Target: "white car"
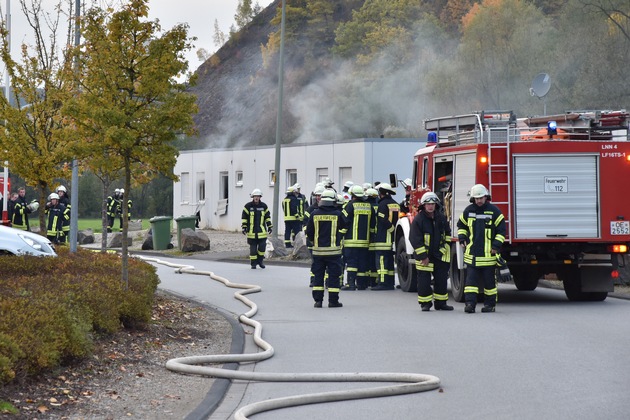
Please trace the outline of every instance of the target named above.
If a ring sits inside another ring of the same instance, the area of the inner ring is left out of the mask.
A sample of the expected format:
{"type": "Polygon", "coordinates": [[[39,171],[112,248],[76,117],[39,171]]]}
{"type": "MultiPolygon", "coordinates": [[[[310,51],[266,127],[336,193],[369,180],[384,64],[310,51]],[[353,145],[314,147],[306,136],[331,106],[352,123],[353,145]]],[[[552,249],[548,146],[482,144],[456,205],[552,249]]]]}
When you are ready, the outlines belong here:
{"type": "Polygon", "coordinates": [[[48,256],[56,257],[57,255],[50,240],[43,236],[31,232],[0,225],[0,254],[19,255],[48,256]]]}

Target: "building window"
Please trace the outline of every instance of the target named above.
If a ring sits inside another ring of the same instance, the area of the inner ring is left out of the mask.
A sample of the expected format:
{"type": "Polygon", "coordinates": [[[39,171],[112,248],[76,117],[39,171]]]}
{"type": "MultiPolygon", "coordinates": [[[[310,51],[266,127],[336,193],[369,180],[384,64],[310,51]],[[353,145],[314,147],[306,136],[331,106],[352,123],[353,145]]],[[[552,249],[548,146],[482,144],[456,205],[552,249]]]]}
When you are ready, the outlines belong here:
{"type": "MultiPolygon", "coordinates": [[[[348,181],[352,181],[354,182],[352,179],[352,167],[340,167],[339,170],[339,185],[342,186],[346,184],[344,183],[348,181]]],[[[354,183],[358,182],[361,182],[361,180],[358,180],[354,183]]]]}
{"type": "Polygon", "coordinates": [[[238,187],[243,187],[243,171],[236,171],[235,174],[235,181],[236,179],[235,186],[238,187]]]}
{"type": "Polygon", "coordinates": [[[184,203],[189,203],[191,199],[190,177],[190,173],[186,172],[182,172],[180,176],[181,190],[181,202],[184,203]]]}
{"type": "Polygon", "coordinates": [[[229,180],[228,172],[220,172],[219,177],[219,199],[228,199],[229,197],[228,179],[229,180]]]}
{"type": "Polygon", "coordinates": [[[269,186],[274,186],[275,184],[276,179],[275,170],[270,170],[269,173],[269,186]]]}
{"type": "Polygon", "coordinates": [[[317,168],[316,171],[316,179],[318,183],[321,182],[323,182],[323,179],[328,177],[328,168],[317,168]]]}
{"type": "Polygon", "coordinates": [[[296,184],[297,182],[297,169],[289,169],[286,171],[287,187],[287,188],[296,184]]]}
{"type": "Polygon", "coordinates": [[[197,175],[197,202],[205,200],[205,173],[203,172],[198,172],[197,175]]]}

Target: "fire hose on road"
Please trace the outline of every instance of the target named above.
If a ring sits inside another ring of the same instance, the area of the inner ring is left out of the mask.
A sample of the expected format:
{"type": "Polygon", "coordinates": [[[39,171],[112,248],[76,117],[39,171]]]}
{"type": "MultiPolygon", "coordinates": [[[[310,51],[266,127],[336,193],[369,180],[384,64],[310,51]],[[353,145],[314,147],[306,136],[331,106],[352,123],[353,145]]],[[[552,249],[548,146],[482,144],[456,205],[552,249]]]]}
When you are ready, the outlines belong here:
{"type": "Polygon", "coordinates": [[[440,387],[440,379],[432,375],[409,373],[361,373],[357,372],[343,373],[277,373],[247,372],[223,369],[203,365],[212,364],[258,362],[271,358],[274,354],[274,348],[262,338],[262,324],[251,318],[258,312],[258,306],[244,295],[260,292],[262,287],[255,285],[234,283],[209,271],[198,271],[193,266],[173,264],[159,259],[141,257],[143,260],[175,268],[177,273],[204,275],[229,287],[241,290],[233,296],[251,309],[238,317],[240,322],[254,328],[253,341],[262,351],[258,353],[217,355],[195,356],[175,358],[167,361],[166,368],[176,372],[221,378],[263,382],[362,382],[403,383],[368,388],[304,394],[267,400],[250,404],[235,411],[234,419],[244,420],[255,414],[283,408],[318,403],[409,394],[432,390],[440,387]]]}

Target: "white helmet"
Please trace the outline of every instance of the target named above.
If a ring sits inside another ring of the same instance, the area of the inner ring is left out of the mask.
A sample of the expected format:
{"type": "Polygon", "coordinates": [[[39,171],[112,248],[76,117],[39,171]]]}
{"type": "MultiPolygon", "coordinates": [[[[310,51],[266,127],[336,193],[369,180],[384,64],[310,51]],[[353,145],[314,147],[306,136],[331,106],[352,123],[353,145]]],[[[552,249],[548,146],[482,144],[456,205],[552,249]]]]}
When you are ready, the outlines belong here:
{"type": "Polygon", "coordinates": [[[294,190],[299,190],[301,189],[301,185],[299,183],[295,183],[293,186],[294,190]]]}
{"type": "Polygon", "coordinates": [[[345,200],[342,194],[337,194],[336,197],[336,203],[338,206],[342,206],[345,202],[345,200]]]}
{"type": "Polygon", "coordinates": [[[252,197],[252,198],[256,196],[262,197],[262,191],[260,189],[256,188],[250,193],[250,197],[252,197]]]}
{"type": "Polygon", "coordinates": [[[51,193],[48,197],[48,199],[49,201],[53,199],[59,200],[59,195],[56,193],[51,193]]]}
{"type": "Polygon", "coordinates": [[[120,194],[124,194],[125,192],[126,191],[122,188],[119,190],[120,194]]]}
{"type": "Polygon", "coordinates": [[[56,188],[56,192],[59,193],[59,191],[61,191],[65,193],[67,193],[67,190],[65,186],[61,185],[56,188]]]}
{"type": "Polygon", "coordinates": [[[286,193],[289,194],[294,192],[294,188],[293,186],[289,186],[287,189],[286,193]]]}
{"type": "Polygon", "coordinates": [[[473,198],[478,198],[485,197],[489,196],[489,193],[485,186],[481,184],[476,184],[471,188],[470,193],[470,197],[473,198]]]}
{"type": "Polygon", "coordinates": [[[349,189],[355,184],[351,181],[347,181],[344,183],[344,187],[349,189]]]}
{"type": "Polygon", "coordinates": [[[362,184],[363,189],[366,190],[372,188],[372,184],[367,182],[362,184]]]}
{"type": "Polygon", "coordinates": [[[323,177],[322,183],[323,183],[325,187],[331,187],[334,183],[329,177],[325,177],[324,179],[323,177]]]}
{"type": "Polygon", "coordinates": [[[408,187],[412,187],[412,182],[411,178],[407,178],[402,182],[403,184],[403,186],[408,187]]]}
{"type": "Polygon", "coordinates": [[[336,194],[332,189],[326,189],[322,192],[321,197],[321,201],[319,202],[323,205],[334,205],[337,199],[336,194]]]}
{"type": "Polygon", "coordinates": [[[372,188],[368,188],[365,192],[365,194],[369,197],[376,197],[378,196],[378,192],[376,189],[372,188]]]}
{"type": "Polygon", "coordinates": [[[433,203],[437,204],[441,203],[437,195],[433,192],[426,192],[422,197],[420,201],[422,205],[429,203],[433,203]]]}
{"type": "Polygon", "coordinates": [[[323,186],[319,185],[314,189],[313,194],[314,195],[319,195],[321,196],[324,191],[325,190],[323,186]]]}
{"type": "Polygon", "coordinates": [[[360,197],[364,197],[364,191],[361,185],[353,185],[350,190],[350,192],[353,196],[360,197]]]}
{"type": "Polygon", "coordinates": [[[36,212],[39,208],[39,202],[36,200],[32,200],[27,206],[31,211],[32,212],[36,212]]]}
{"type": "Polygon", "coordinates": [[[121,193],[121,189],[116,188],[114,192],[118,194],[121,193]]]}
{"type": "Polygon", "coordinates": [[[380,183],[378,186],[379,193],[382,190],[391,194],[394,195],[396,194],[395,190],[393,189],[389,183],[380,183]]]}

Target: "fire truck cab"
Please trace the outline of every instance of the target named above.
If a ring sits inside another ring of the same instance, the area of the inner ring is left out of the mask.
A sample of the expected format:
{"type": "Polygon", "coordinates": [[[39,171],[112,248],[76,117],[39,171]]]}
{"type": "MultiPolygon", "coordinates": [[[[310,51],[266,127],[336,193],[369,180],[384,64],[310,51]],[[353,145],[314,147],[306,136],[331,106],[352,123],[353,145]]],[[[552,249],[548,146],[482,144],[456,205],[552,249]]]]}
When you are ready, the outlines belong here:
{"type": "Polygon", "coordinates": [[[409,226],[419,207],[419,200],[426,191],[433,191],[440,197],[443,209],[453,233],[450,285],[455,301],[463,301],[466,270],[463,260],[463,248],[457,244],[457,221],[470,202],[469,191],[474,184],[483,184],[489,189],[492,203],[502,211],[506,220],[507,236],[501,254],[508,263],[514,283],[519,290],[534,290],[542,276],[553,273],[562,281],[568,300],[602,301],[613,288],[613,279],[618,276],[630,243],[630,170],[629,115],[625,110],[617,111],[573,111],[558,115],[519,119],[510,111],[484,111],[425,120],[424,125],[429,134],[426,146],[416,152],[413,163],[413,184],[409,201],[409,213],[398,221],[395,237],[397,271],[401,290],[416,291],[415,261],[409,238],[409,226]]]}

